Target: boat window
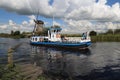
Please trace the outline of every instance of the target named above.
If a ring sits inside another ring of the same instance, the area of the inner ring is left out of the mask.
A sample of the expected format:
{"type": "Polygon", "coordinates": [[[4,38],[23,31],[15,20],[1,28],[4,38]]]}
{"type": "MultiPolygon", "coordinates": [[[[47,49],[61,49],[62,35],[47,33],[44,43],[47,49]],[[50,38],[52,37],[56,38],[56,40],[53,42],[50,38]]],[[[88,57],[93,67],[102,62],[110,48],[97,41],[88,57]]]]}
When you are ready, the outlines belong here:
{"type": "Polygon", "coordinates": [[[48,40],[48,38],[44,38],[44,41],[47,42],[48,40]]]}
{"type": "Polygon", "coordinates": [[[35,38],[35,41],[37,41],[37,38],[35,38]]]}

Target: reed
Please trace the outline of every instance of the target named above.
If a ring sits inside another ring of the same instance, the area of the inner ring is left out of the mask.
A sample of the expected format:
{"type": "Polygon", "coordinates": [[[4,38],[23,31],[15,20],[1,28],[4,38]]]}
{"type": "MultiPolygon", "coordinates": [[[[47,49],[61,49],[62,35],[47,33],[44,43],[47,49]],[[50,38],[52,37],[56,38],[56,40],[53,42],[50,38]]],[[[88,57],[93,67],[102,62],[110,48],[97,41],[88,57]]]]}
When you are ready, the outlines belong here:
{"type": "Polygon", "coordinates": [[[120,42],[120,35],[119,35],[107,34],[109,35],[104,35],[92,36],[91,37],[92,42],[120,42]]]}

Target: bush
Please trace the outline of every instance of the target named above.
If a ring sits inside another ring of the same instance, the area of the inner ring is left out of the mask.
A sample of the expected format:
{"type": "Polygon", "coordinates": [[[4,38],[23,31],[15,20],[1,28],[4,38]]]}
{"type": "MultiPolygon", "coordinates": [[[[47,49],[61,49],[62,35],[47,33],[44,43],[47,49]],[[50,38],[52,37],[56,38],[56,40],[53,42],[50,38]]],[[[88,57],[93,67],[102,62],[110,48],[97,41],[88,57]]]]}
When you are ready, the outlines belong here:
{"type": "Polygon", "coordinates": [[[16,31],[15,30],[14,35],[20,35],[20,31],[16,31]]]}
{"type": "Polygon", "coordinates": [[[96,36],[97,34],[97,32],[93,31],[91,31],[89,35],[92,36],[96,36]]]}

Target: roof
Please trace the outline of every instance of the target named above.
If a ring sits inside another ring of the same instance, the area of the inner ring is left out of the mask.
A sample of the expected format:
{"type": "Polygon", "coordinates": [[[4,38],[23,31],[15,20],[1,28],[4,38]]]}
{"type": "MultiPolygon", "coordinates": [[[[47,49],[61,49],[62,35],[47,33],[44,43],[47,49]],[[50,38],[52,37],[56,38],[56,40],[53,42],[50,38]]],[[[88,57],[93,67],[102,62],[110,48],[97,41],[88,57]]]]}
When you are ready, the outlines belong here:
{"type": "Polygon", "coordinates": [[[34,19],[35,23],[39,24],[43,24],[45,23],[41,20],[35,20],[34,19]]]}
{"type": "Polygon", "coordinates": [[[50,30],[57,30],[61,31],[63,29],[61,28],[50,28],[50,30]]]}

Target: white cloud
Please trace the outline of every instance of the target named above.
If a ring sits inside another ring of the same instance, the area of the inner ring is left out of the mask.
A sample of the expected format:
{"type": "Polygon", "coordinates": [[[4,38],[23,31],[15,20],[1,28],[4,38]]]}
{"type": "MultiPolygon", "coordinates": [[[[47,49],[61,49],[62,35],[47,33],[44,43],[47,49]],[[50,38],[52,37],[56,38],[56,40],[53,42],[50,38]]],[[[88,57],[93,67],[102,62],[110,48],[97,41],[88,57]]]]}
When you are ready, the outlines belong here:
{"type": "Polygon", "coordinates": [[[61,24],[55,21],[53,21],[53,24],[56,25],[61,26],[61,24]]]}
{"type": "MultiPolygon", "coordinates": [[[[37,15],[39,10],[39,15],[46,17],[51,17],[52,19],[53,15],[57,18],[61,18],[66,24],[65,30],[63,31],[69,31],[67,30],[74,32],[81,32],[87,30],[88,25],[91,30],[95,30],[99,29],[99,32],[103,30],[104,31],[107,29],[115,27],[115,28],[119,28],[119,23],[113,23],[116,22],[120,22],[120,3],[116,2],[116,3],[111,5],[107,5],[108,0],[98,0],[98,2],[95,1],[97,0],[53,0],[53,2],[51,6],[49,3],[50,0],[8,0],[0,0],[0,8],[2,8],[10,12],[15,12],[22,15],[30,15],[32,16],[27,16],[31,19],[28,21],[23,21],[22,24],[17,24],[13,22],[12,21],[12,20],[9,21],[9,25],[11,26],[13,25],[16,30],[18,26],[19,27],[25,29],[30,30],[33,28],[28,28],[28,26],[34,26],[34,22],[33,19],[35,19],[35,16],[31,15],[33,14],[37,15]]],[[[4,28],[6,28],[5,26],[4,28]]]]}
{"type": "MultiPolygon", "coordinates": [[[[106,22],[103,23],[102,21],[102,23],[100,22],[93,23],[87,20],[80,20],[78,21],[70,19],[71,20],[65,20],[65,24],[66,22],[67,26],[66,25],[62,25],[59,23],[55,21],[54,22],[55,25],[59,25],[62,26],[63,30],[61,31],[64,33],[70,33],[68,34],[77,33],[84,33],[82,32],[93,30],[99,32],[104,32],[109,29],[118,29],[116,28],[120,29],[120,23],[106,22]]],[[[32,31],[35,23],[34,22],[31,18],[29,21],[24,21],[20,24],[15,23],[14,21],[10,20],[9,21],[7,24],[1,24],[0,27],[0,32],[7,33],[5,32],[9,33],[12,31],[10,30],[17,31],[15,30],[20,30],[21,32],[26,31],[26,32],[28,31],[32,31]]]]}
{"type": "Polygon", "coordinates": [[[105,5],[107,2],[107,0],[99,0],[98,3],[102,5],[105,5]]]}
{"type": "Polygon", "coordinates": [[[10,26],[16,25],[12,20],[8,20],[10,21],[8,22],[10,26]]]}
{"type": "Polygon", "coordinates": [[[31,16],[28,16],[28,18],[33,19],[33,20],[37,18],[33,15],[29,15],[31,16]]]}
{"type": "Polygon", "coordinates": [[[56,17],[64,18],[64,17],[72,19],[76,19],[81,20],[79,19],[83,20],[84,19],[89,20],[93,19],[97,20],[96,19],[102,20],[106,19],[104,20],[111,20],[111,19],[116,21],[120,20],[120,3],[117,3],[117,2],[111,6],[107,5],[106,6],[107,0],[99,0],[97,3],[96,0],[54,0],[53,4],[51,5],[49,4],[49,0],[8,0],[10,1],[6,0],[1,0],[0,3],[0,8],[6,9],[8,11],[15,12],[19,14],[27,15],[32,14],[38,14],[38,10],[39,12],[39,14],[45,17],[52,17],[54,15],[56,17]]]}
{"type": "Polygon", "coordinates": [[[27,21],[23,21],[22,24],[23,25],[27,25],[29,23],[27,21]]]}
{"type": "Polygon", "coordinates": [[[0,29],[5,30],[7,27],[7,25],[0,25],[0,29]]]}
{"type": "Polygon", "coordinates": [[[27,32],[32,31],[35,23],[34,24],[33,17],[32,19],[29,15],[28,18],[30,18],[29,21],[24,21],[20,24],[15,23],[13,20],[9,20],[8,23],[4,24],[0,24],[0,33],[10,33],[12,29],[14,31],[20,30],[21,32],[25,32],[23,31],[27,32]]]}

